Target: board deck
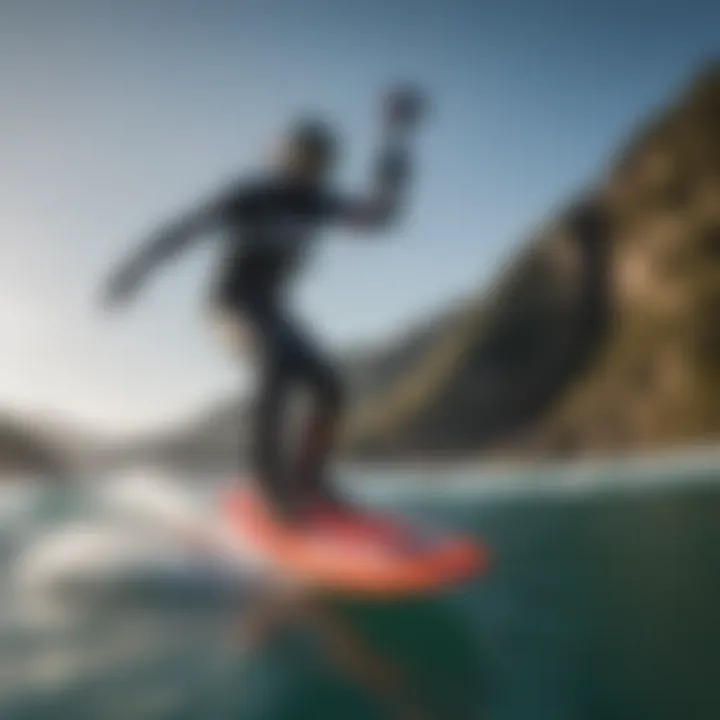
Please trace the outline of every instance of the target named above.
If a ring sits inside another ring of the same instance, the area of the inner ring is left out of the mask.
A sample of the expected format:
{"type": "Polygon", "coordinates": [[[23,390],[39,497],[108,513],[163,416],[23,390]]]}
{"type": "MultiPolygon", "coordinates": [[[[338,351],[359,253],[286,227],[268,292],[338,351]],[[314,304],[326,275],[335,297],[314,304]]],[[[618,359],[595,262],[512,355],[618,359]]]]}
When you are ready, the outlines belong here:
{"type": "Polygon", "coordinates": [[[300,526],[287,526],[277,522],[260,495],[250,485],[225,494],[223,511],[241,540],[257,553],[263,555],[275,569],[296,581],[311,586],[354,594],[386,597],[429,593],[483,575],[489,567],[489,552],[486,546],[473,540],[446,532],[435,531],[394,516],[358,509],[319,508],[300,526]]]}

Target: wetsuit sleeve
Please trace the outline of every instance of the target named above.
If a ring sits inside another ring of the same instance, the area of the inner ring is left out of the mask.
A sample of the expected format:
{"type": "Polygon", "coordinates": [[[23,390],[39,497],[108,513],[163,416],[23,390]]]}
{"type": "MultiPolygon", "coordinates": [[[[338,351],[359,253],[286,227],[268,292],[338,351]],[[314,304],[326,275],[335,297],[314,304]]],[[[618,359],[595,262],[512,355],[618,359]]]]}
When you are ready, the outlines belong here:
{"type": "Polygon", "coordinates": [[[333,213],[337,219],[350,226],[365,229],[381,229],[387,226],[397,218],[404,202],[411,173],[411,167],[406,134],[390,129],[383,141],[376,163],[374,178],[370,192],[363,197],[336,199],[333,205],[333,213]]]}
{"type": "Polygon", "coordinates": [[[125,264],[125,269],[142,275],[154,267],[176,255],[202,236],[226,225],[234,219],[241,216],[246,205],[247,191],[237,184],[218,193],[177,218],[160,227],[145,240],[125,264]]]}

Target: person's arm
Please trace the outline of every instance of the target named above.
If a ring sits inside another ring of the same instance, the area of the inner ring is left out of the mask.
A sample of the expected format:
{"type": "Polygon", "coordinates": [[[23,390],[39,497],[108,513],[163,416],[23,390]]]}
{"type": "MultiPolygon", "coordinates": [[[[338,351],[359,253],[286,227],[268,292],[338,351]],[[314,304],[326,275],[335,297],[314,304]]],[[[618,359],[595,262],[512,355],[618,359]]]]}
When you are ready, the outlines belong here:
{"type": "Polygon", "coordinates": [[[130,257],[113,270],[103,289],[103,302],[111,306],[119,304],[130,299],[150,272],[162,263],[177,255],[201,236],[221,225],[225,218],[230,194],[223,193],[162,227],[146,239],[130,257]]]}
{"type": "Polygon", "coordinates": [[[389,94],[386,100],[383,135],[376,165],[374,182],[371,191],[367,197],[344,203],[343,219],[351,226],[363,229],[382,229],[396,219],[404,201],[411,174],[410,143],[417,124],[422,113],[421,100],[416,92],[409,90],[398,90],[389,94]]]}

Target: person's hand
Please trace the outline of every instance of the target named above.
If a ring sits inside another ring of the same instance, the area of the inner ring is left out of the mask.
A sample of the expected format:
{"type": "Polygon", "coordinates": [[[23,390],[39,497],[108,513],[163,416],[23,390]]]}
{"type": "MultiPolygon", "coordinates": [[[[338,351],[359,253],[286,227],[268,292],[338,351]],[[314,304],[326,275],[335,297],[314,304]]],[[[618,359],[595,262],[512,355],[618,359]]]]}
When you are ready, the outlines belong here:
{"type": "Polygon", "coordinates": [[[128,303],[138,291],[143,279],[143,274],[136,266],[127,266],[112,274],[106,285],[102,288],[101,301],[102,307],[109,310],[120,307],[128,303]]]}
{"type": "Polygon", "coordinates": [[[418,124],[424,114],[425,106],[425,100],[421,91],[415,87],[408,85],[394,88],[387,93],[384,99],[384,111],[386,123],[391,127],[404,130],[412,129],[418,124]]]}

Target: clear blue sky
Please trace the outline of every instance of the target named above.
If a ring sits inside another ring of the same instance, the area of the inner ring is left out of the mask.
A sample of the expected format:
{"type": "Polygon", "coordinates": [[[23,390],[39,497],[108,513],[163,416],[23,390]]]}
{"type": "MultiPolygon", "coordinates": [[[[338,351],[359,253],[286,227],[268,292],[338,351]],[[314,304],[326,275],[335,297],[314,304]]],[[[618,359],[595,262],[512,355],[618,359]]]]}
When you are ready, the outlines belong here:
{"type": "Polygon", "coordinates": [[[222,179],[263,163],[276,132],[294,115],[308,110],[326,114],[340,126],[349,145],[340,177],[346,187],[364,187],[371,168],[376,94],[397,77],[416,79],[433,95],[434,112],[417,145],[418,174],[409,215],[387,238],[328,237],[297,290],[301,309],[332,347],[393,332],[452,297],[488,280],[529,229],[604,168],[611,154],[640,120],[671,98],[699,66],[720,50],[720,3],[650,0],[431,0],[0,0],[0,404],[28,411],[43,409],[125,430],[168,420],[235,386],[242,375],[214,347],[197,310],[213,259],[211,245],[167,268],[128,315],[106,321],[92,309],[93,294],[108,265],[162,220],[217,186],[222,179]]]}

